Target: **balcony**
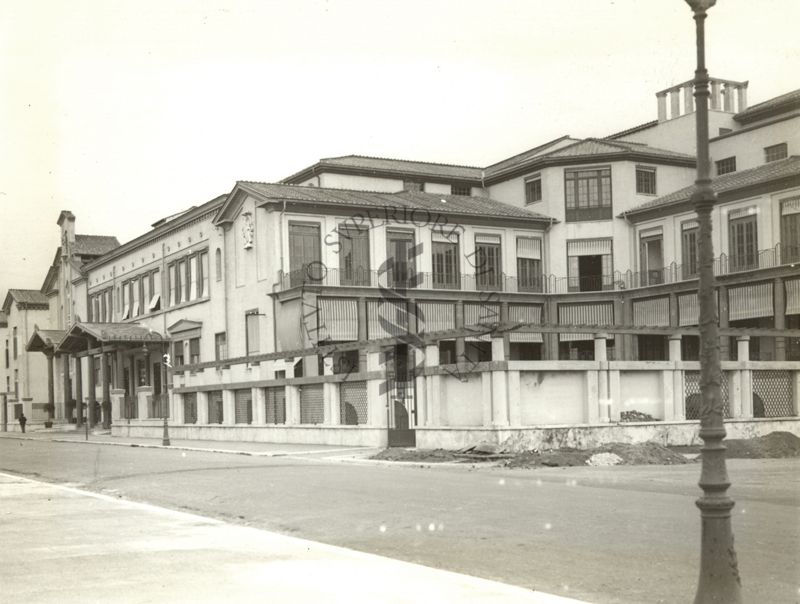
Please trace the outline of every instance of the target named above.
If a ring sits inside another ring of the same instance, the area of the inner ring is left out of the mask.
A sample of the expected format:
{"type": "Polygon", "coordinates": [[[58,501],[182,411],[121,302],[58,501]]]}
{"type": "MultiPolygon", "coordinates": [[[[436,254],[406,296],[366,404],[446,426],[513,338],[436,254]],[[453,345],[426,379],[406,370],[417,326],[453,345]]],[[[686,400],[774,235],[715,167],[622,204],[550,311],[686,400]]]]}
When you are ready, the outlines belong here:
{"type": "MultiPolygon", "coordinates": [[[[298,287],[381,287],[393,289],[464,291],[493,291],[511,293],[533,293],[556,294],[599,291],[624,290],[681,282],[697,278],[697,265],[685,266],[673,263],[663,268],[637,272],[633,271],[618,271],[605,275],[570,277],[551,275],[538,275],[522,279],[503,273],[493,275],[476,273],[466,274],[420,273],[409,271],[396,275],[389,271],[362,270],[342,271],[338,269],[326,269],[320,263],[313,272],[304,270],[279,274],[280,291],[298,287]]],[[[800,261],[800,246],[783,246],[779,245],[738,258],[723,254],[715,258],[713,266],[715,275],[720,276],[789,265],[800,261]]]]}

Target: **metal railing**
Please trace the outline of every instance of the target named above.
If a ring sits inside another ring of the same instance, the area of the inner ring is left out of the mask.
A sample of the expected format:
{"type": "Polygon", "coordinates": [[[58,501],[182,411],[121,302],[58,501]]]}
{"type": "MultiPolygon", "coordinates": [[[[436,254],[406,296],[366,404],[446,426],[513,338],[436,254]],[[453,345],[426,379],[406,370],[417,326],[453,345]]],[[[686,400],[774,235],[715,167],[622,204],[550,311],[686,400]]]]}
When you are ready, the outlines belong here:
{"type": "MultiPolygon", "coordinates": [[[[552,294],[633,289],[658,285],[676,283],[697,278],[697,264],[680,265],[674,262],[662,268],[643,271],[616,271],[601,275],[578,276],[536,275],[525,278],[503,273],[491,274],[476,272],[463,274],[407,271],[401,275],[364,269],[343,270],[336,268],[327,269],[321,265],[284,273],[279,272],[278,279],[281,290],[304,286],[350,287],[382,287],[394,289],[418,289],[547,293],[552,294]]],[[[715,259],[713,266],[715,275],[719,276],[800,263],[800,246],[783,246],[779,243],[775,247],[738,255],[722,254],[715,259]]]]}

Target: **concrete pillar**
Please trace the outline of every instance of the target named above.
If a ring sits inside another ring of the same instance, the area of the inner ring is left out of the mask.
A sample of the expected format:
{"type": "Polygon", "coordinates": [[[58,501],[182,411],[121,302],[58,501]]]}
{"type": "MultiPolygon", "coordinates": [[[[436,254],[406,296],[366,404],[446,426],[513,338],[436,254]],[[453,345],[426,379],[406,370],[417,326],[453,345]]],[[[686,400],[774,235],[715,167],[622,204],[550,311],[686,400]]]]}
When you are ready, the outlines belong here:
{"type": "MultiPolygon", "coordinates": [[[[731,406],[732,417],[753,418],[752,370],[742,368],[738,371],[739,381],[739,397],[738,402],[734,396],[731,406]]],[[[737,357],[741,365],[749,362],[749,336],[737,336],[737,357]]]]}
{"type": "Polygon", "coordinates": [[[235,425],[236,420],[235,413],[235,395],[233,390],[227,389],[222,391],[223,395],[223,425],[235,425]]]}
{"type": "MultiPolygon", "coordinates": [[[[614,325],[621,326],[625,325],[625,307],[631,304],[630,302],[626,303],[621,297],[615,297],[613,304],[613,311],[614,325]]],[[[616,334],[614,340],[614,354],[616,360],[622,360],[626,358],[626,348],[625,334],[616,334]]]]}
{"type": "Polygon", "coordinates": [[[658,110],[658,121],[663,122],[667,120],[667,107],[666,92],[661,92],[656,94],[657,98],[658,110]]]}
{"type": "MultiPolygon", "coordinates": [[[[425,398],[426,402],[425,419],[425,425],[432,426],[442,426],[441,419],[440,390],[442,377],[439,375],[425,375],[425,398]]],[[[439,349],[437,344],[431,344],[426,346],[425,351],[425,366],[429,368],[439,366],[439,349]]]]}
{"type": "Polygon", "coordinates": [[[711,80],[710,110],[720,110],[720,89],[721,83],[716,80],[711,80]]]}
{"type": "MultiPolygon", "coordinates": [[[[491,405],[492,413],[491,424],[494,426],[507,426],[509,423],[509,415],[507,389],[506,374],[506,370],[496,370],[491,372],[491,405]]],[[[492,362],[503,362],[505,359],[505,343],[503,337],[492,337],[492,362]]]]}
{"type": "Polygon", "coordinates": [[[369,408],[368,413],[370,424],[374,427],[388,427],[388,394],[385,387],[386,383],[385,370],[385,354],[380,351],[371,351],[367,353],[367,372],[378,372],[378,377],[367,380],[367,391],[369,408]]]}
{"type": "Polygon", "coordinates": [[[90,428],[94,426],[96,422],[95,415],[96,392],[95,375],[95,357],[91,353],[88,357],[88,382],[89,386],[88,393],[88,402],[87,419],[90,428]]]}
{"type": "MultiPolygon", "coordinates": [[[[509,303],[505,301],[500,303],[500,317],[499,319],[501,323],[506,323],[509,319],[509,312],[508,314],[509,307],[509,303]]],[[[504,358],[507,359],[510,357],[510,334],[507,332],[503,334],[504,358]]]]}
{"type": "Polygon", "coordinates": [[[61,354],[60,357],[63,370],[63,408],[61,417],[68,421],[71,416],[71,396],[70,371],[70,355],[66,354],[61,354]]]}
{"type": "Polygon", "coordinates": [[[209,396],[207,392],[201,391],[197,393],[197,425],[207,425],[209,417],[208,412],[208,404],[209,396]]]}
{"type": "Polygon", "coordinates": [[[117,389],[121,389],[125,390],[128,386],[124,382],[124,357],[121,349],[117,349],[115,356],[114,386],[117,389]]]}
{"type": "Polygon", "coordinates": [[[55,401],[54,390],[54,357],[53,353],[46,353],[47,360],[48,376],[48,419],[52,420],[54,416],[55,401]]]}
{"type": "MultiPolygon", "coordinates": [[[[327,382],[323,384],[324,418],[323,423],[330,425],[338,425],[341,423],[340,419],[339,396],[339,384],[336,382],[327,382]]],[[[328,356],[323,358],[323,376],[334,376],[333,356],[328,356]]]]}
{"type": "Polygon", "coordinates": [[[723,87],[723,93],[722,91],[723,101],[723,110],[727,112],[733,112],[733,88],[731,84],[725,83],[723,87]]]}
{"type": "Polygon", "coordinates": [[[680,108],[680,89],[674,89],[670,91],[671,111],[671,119],[677,118],[681,115],[680,108]]]}
{"type": "Polygon", "coordinates": [[[594,353],[595,361],[599,362],[600,366],[597,372],[597,407],[594,411],[590,410],[589,420],[592,424],[592,416],[596,415],[597,420],[601,422],[610,422],[610,411],[611,403],[609,394],[608,371],[607,346],[606,347],[607,334],[601,333],[594,335],[594,353]]]}
{"type": "MultiPolygon", "coordinates": [[[[559,344],[558,333],[543,333],[543,344],[544,350],[542,356],[543,360],[558,360],[559,356],[559,344]]],[[[543,309],[544,314],[543,321],[546,324],[554,325],[558,324],[557,303],[555,299],[551,296],[545,302],[543,309]]]]}
{"type": "Polygon", "coordinates": [[[76,400],[76,416],[77,418],[76,423],[79,428],[83,425],[83,415],[84,411],[83,404],[82,370],[82,357],[75,357],[75,378],[76,400]]]}
{"type": "MultiPolygon", "coordinates": [[[[455,363],[461,363],[465,362],[466,351],[465,350],[465,340],[463,336],[455,339],[455,363]]],[[[458,300],[455,305],[455,327],[458,328],[464,327],[464,301],[458,300]]]]}
{"type": "Polygon", "coordinates": [[[747,108],[747,91],[748,83],[744,82],[737,87],[737,111],[740,112],[747,108]]]}
{"type": "Polygon", "coordinates": [[[124,419],[124,404],[125,390],[123,389],[114,388],[110,390],[111,412],[111,422],[119,422],[124,419]]]}
{"type": "Polygon", "coordinates": [[[138,417],[140,419],[151,418],[151,414],[155,418],[159,413],[151,413],[151,408],[155,406],[156,399],[154,397],[159,393],[154,393],[152,386],[140,386],[135,391],[135,404],[137,405],[138,417]]]}
{"type": "Polygon", "coordinates": [[[101,405],[102,415],[102,423],[104,428],[110,428],[111,422],[111,399],[110,395],[111,381],[110,369],[111,357],[111,352],[103,352],[100,357],[101,361],[102,393],[102,401],[101,405]]]}
{"type": "MultiPolygon", "coordinates": [[[[785,312],[786,305],[785,300],[785,291],[783,279],[777,278],[773,282],[774,327],[778,330],[782,330],[786,329],[785,312]]],[[[786,341],[784,336],[776,336],[774,339],[775,354],[774,359],[777,361],[786,361],[786,341]]]]}
{"type": "Polygon", "coordinates": [[[266,392],[265,388],[259,387],[254,387],[252,390],[253,418],[253,424],[262,425],[266,424],[266,392]]]}
{"type": "Polygon", "coordinates": [[[185,424],[185,417],[184,398],[185,394],[173,392],[170,398],[172,407],[170,418],[170,422],[174,424],[185,424]]]}
{"type": "Polygon", "coordinates": [[[683,87],[684,111],[686,114],[690,113],[694,111],[693,85],[690,84],[683,87]]]}

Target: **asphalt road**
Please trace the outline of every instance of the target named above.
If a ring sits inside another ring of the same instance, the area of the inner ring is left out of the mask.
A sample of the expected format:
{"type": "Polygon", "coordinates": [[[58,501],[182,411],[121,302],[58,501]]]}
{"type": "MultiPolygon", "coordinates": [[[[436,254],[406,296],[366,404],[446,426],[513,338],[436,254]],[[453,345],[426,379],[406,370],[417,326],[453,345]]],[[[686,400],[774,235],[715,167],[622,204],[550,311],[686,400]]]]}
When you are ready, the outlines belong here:
{"type": "MultiPolygon", "coordinates": [[[[197,513],[278,532],[600,603],[687,602],[694,597],[699,551],[698,465],[674,466],[513,470],[490,468],[396,466],[344,463],[317,457],[255,457],[201,452],[0,439],[0,470],[71,484],[96,491],[197,513]]],[[[746,602],[795,603],[800,601],[800,462],[796,460],[730,460],[729,464],[735,501],[734,530],[746,602]]],[[[86,522],[104,522],[103,518],[88,518],[86,522]]]]}

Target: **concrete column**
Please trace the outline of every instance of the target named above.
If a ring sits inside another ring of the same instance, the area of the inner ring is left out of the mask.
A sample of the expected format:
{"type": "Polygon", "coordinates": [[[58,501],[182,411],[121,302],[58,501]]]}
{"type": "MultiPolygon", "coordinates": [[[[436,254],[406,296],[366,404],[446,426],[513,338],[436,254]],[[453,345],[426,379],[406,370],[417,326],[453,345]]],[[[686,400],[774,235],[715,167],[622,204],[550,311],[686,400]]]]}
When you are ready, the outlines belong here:
{"type": "Polygon", "coordinates": [[[368,416],[373,427],[388,427],[388,394],[385,387],[386,383],[385,372],[385,353],[378,351],[371,351],[367,353],[367,372],[380,372],[381,375],[377,378],[367,380],[367,390],[369,405],[368,416]]]}
{"type": "MultiPolygon", "coordinates": [[[[505,370],[491,371],[491,408],[492,412],[491,425],[496,426],[507,426],[509,423],[509,415],[507,389],[506,374],[505,370]]],[[[503,337],[492,337],[492,362],[501,362],[505,360],[505,343],[503,337]]]]}
{"type": "Polygon", "coordinates": [[[681,115],[680,108],[680,89],[674,89],[670,91],[671,111],[671,118],[673,119],[681,115]]]}
{"type": "Polygon", "coordinates": [[[233,390],[227,389],[222,391],[223,393],[223,425],[234,425],[236,421],[235,414],[235,395],[233,390]]]}
{"type": "Polygon", "coordinates": [[[103,352],[100,357],[101,361],[101,375],[103,384],[101,409],[102,411],[102,419],[103,427],[107,429],[111,426],[111,399],[110,395],[111,381],[110,369],[111,353],[107,352],[103,352]]]}
{"type": "MultiPolygon", "coordinates": [[[[509,303],[505,301],[500,303],[500,316],[499,320],[502,323],[508,322],[509,318],[509,303]]],[[[504,358],[507,359],[510,357],[510,334],[506,332],[503,334],[504,358]]]]}
{"type": "Polygon", "coordinates": [[[54,390],[54,357],[53,353],[46,353],[47,360],[48,376],[48,419],[52,420],[54,416],[55,401],[54,390]]]}
{"type": "Polygon", "coordinates": [[[668,351],[669,349],[669,361],[674,362],[679,362],[682,360],[681,355],[681,343],[682,339],[680,335],[670,335],[669,338],[668,351]]]}
{"type": "Polygon", "coordinates": [[[711,83],[710,110],[720,110],[720,89],[721,83],[716,80],[712,80],[711,83]]]}
{"type": "MultiPolygon", "coordinates": [[[[595,361],[600,362],[600,367],[597,373],[597,407],[593,412],[599,422],[610,422],[610,411],[611,403],[609,394],[608,371],[607,346],[606,345],[607,334],[601,333],[594,336],[594,351],[595,361]]],[[[590,408],[589,420],[592,424],[592,414],[590,408]]]]}
{"type": "MultiPolygon", "coordinates": [[[[342,422],[340,420],[339,397],[339,384],[334,382],[327,382],[323,384],[324,416],[323,424],[338,425],[342,422]]],[[[334,365],[332,356],[323,357],[323,376],[334,376],[334,365]]]]}
{"type": "MultiPolygon", "coordinates": [[[[415,405],[416,409],[416,426],[419,427],[427,425],[427,413],[428,409],[427,394],[427,378],[423,375],[415,375],[416,395],[415,405]]],[[[414,364],[415,368],[423,368],[426,364],[425,362],[426,358],[425,349],[419,348],[414,348],[414,364]]]]}
{"type": "Polygon", "coordinates": [[[740,112],[747,108],[747,89],[748,83],[744,82],[739,86],[737,88],[737,105],[738,103],[737,111],[740,112]]]}
{"type": "MultiPolygon", "coordinates": [[[[465,340],[463,336],[455,339],[455,363],[461,363],[465,362],[465,340]]],[[[462,300],[458,300],[455,304],[455,327],[458,328],[464,327],[464,304],[462,300]]]]}
{"type": "Polygon", "coordinates": [[[70,367],[70,355],[66,354],[61,354],[60,357],[63,370],[63,405],[62,418],[68,421],[71,416],[71,407],[70,403],[71,397],[71,392],[70,375],[69,371],[70,367]]]}
{"type": "Polygon", "coordinates": [[[82,357],[75,357],[75,378],[76,400],[76,423],[79,428],[83,425],[83,398],[82,375],[82,357]]]}
{"type": "MultiPolygon", "coordinates": [[[[732,417],[753,418],[753,412],[752,371],[744,368],[738,371],[740,388],[739,396],[739,400],[732,401],[732,417]],[[737,416],[737,410],[741,411],[737,416]]],[[[749,336],[737,336],[737,355],[740,365],[749,362],[749,336]]]]}
{"type": "Polygon", "coordinates": [[[661,122],[667,121],[667,105],[666,92],[661,92],[656,94],[657,98],[658,110],[658,121],[661,122]]]}
{"type": "Polygon", "coordinates": [[[88,401],[87,420],[90,428],[94,426],[96,422],[95,415],[96,392],[95,375],[95,356],[90,354],[88,357],[88,383],[89,387],[88,392],[88,401]]]}
{"type": "Polygon", "coordinates": [[[688,85],[683,87],[684,111],[686,114],[694,112],[693,84],[688,85]]]}
{"type": "MultiPolygon", "coordinates": [[[[621,297],[616,297],[613,302],[613,309],[614,325],[621,326],[625,325],[625,308],[627,305],[621,297]]],[[[626,347],[625,334],[616,334],[614,338],[614,354],[616,360],[622,360],[626,358],[626,347]]]]}
{"type": "Polygon", "coordinates": [[[155,396],[159,393],[154,393],[152,386],[143,386],[136,389],[135,400],[135,404],[137,405],[138,417],[140,419],[151,418],[150,407],[155,405],[155,396]],[[149,404],[149,401],[153,401],[153,404],[149,404]]]}
{"type": "Polygon", "coordinates": [[[733,88],[731,84],[725,82],[723,89],[722,96],[723,94],[723,107],[724,111],[729,112],[733,112],[733,88]]]}
{"type": "MultiPolygon", "coordinates": [[[[544,350],[542,356],[543,360],[558,360],[559,354],[559,340],[558,333],[545,333],[543,336],[543,344],[544,350]]],[[[543,309],[544,314],[543,323],[554,325],[558,324],[557,303],[555,299],[551,296],[545,302],[543,309]]]]}
{"type": "MultiPolygon", "coordinates": [[[[425,410],[426,421],[425,425],[432,426],[441,426],[442,424],[440,399],[441,375],[425,375],[426,389],[426,412],[425,410]]],[[[425,367],[438,367],[440,359],[439,356],[439,349],[437,344],[431,344],[426,346],[425,351],[425,367]]]]}
{"type": "Polygon", "coordinates": [[[197,392],[197,425],[207,425],[209,417],[208,412],[208,403],[209,397],[207,392],[202,392],[197,392]]]}
{"type": "Polygon", "coordinates": [[[185,424],[184,394],[173,392],[171,398],[172,410],[170,416],[170,423],[175,424],[185,424]]]}
{"type": "MultiPolygon", "coordinates": [[[[785,305],[785,291],[783,279],[778,278],[773,282],[774,326],[777,330],[784,330],[786,327],[785,314],[786,303],[785,305]]],[[[784,336],[776,336],[774,339],[775,355],[774,359],[777,361],[786,361],[786,341],[784,336]]]]}
{"type": "Polygon", "coordinates": [[[126,390],[127,386],[124,382],[124,357],[121,349],[117,349],[115,356],[114,388],[126,390]]]}
{"type": "Polygon", "coordinates": [[[266,392],[265,388],[259,387],[252,388],[253,414],[253,424],[262,425],[266,424],[266,392]]]}

